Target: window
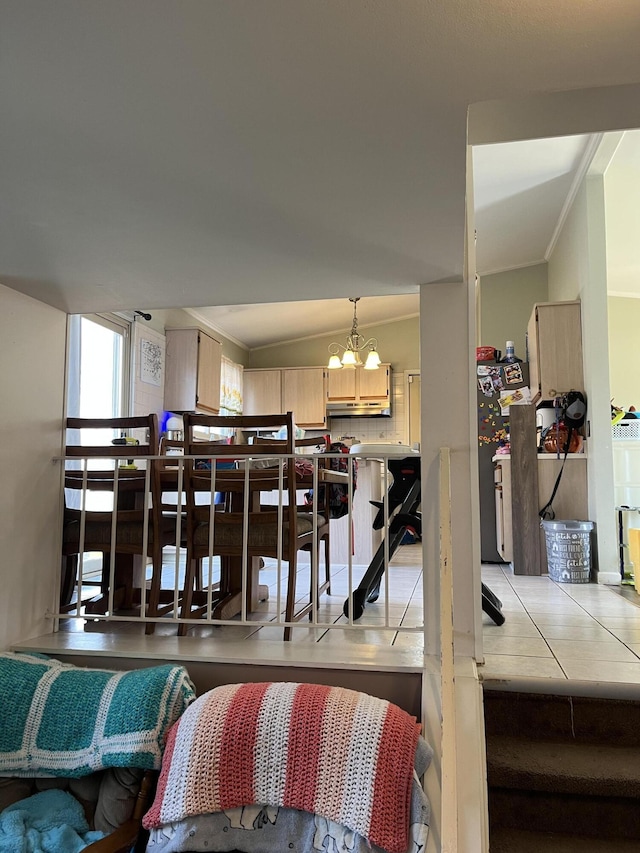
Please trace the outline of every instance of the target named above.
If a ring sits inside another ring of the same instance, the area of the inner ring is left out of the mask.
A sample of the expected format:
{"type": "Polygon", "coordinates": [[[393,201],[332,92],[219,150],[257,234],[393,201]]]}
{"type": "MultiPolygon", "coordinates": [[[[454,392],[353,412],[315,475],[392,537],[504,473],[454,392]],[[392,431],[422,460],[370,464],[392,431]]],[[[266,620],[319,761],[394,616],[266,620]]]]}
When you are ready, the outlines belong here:
{"type": "Polygon", "coordinates": [[[70,318],[70,345],[68,371],[67,416],[78,417],[114,417],[125,416],[129,413],[130,387],[129,377],[130,347],[130,323],[114,316],[92,315],[77,315],[70,318]]]}
{"type": "Polygon", "coordinates": [[[243,366],[233,362],[229,359],[223,356],[221,366],[221,388],[220,411],[221,415],[238,415],[242,414],[243,401],[242,393],[243,387],[243,366]]]}

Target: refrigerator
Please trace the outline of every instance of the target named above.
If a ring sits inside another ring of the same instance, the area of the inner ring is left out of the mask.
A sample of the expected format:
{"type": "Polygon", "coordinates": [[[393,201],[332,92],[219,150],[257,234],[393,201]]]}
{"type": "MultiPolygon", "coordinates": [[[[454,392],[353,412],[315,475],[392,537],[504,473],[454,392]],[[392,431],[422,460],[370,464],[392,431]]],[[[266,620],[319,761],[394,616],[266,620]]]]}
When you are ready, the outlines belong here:
{"type": "Polygon", "coordinates": [[[498,552],[496,541],[496,516],[494,470],[495,465],[492,460],[501,444],[506,441],[509,431],[509,418],[502,403],[509,402],[514,396],[529,400],[529,365],[525,362],[502,363],[495,361],[480,361],[476,363],[477,395],[478,459],[481,540],[481,562],[505,562],[498,552]]]}

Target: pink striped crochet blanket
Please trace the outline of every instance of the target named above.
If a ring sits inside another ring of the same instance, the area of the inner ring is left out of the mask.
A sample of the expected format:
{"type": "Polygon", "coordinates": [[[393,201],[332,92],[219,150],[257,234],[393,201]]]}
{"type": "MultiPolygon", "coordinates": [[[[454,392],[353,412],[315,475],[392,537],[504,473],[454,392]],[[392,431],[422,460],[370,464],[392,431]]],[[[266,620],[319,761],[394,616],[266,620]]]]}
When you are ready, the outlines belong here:
{"type": "Polygon", "coordinates": [[[155,801],[142,822],[148,829],[196,816],[254,804],[281,806],[312,812],[343,825],[391,853],[405,853],[409,844],[410,803],[414,758],[420,727],[414,718],[390,702],[353,690],[319,685],[275,682],[226,685],[203,694],[190,706],[169,732],[155,801]]]}

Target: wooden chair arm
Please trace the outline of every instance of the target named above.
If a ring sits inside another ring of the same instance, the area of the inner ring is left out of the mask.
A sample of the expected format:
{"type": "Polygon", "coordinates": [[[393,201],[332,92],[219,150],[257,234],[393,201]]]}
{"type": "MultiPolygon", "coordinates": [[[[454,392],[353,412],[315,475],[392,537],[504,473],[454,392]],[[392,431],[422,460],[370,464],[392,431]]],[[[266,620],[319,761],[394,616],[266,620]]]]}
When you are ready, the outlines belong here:
{"type": "Polygon", "coordinates": [[[157,780],[157,771],[146,771],[142,779],[134,808],[133,816],[107,836],[87,846],[84,850],[88,853],[130,853],[136,844],[142,828],[142,818],[151,802],[157,780]]]}
{"type": "Polygon", "coordinates": [[[84,848],[85,853],[129,853],[133,848],[136,843],[141,827],[141,823],[138,819],[131,818],[107,836],[99,840],[92,843],[84,848]]]}

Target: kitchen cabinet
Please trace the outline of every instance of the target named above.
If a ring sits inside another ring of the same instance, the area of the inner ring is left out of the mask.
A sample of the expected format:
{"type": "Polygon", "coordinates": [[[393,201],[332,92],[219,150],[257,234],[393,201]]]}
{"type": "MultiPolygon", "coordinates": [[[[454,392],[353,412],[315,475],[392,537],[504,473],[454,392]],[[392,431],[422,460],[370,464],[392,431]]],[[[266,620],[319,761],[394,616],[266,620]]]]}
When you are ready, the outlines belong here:
{"type": "Polygon", "coordinates": [[[308,428],[326,428],[326,390],[325,369],[321,367],[266,369],[245,370],[243,380],[243,414],[265,414],[292,411],[296,425],[308,428]]]}
{"type": "MultiPolygon", "coordinates": [[[[512,476],[511,456],[494,456],[495,467],[494,472],[496,511],[496,527],[497,547],[502,559],[509,563],[513,562],[514,551],[513,547],[514,537],[518,534],[513,528],[511,511],[513,495],[521,487],[517,473],[512,476]]],[[[587,485],[587,458],[585,454],[568,454],[560,484],[553,502],[553,507],[557,519],[588,520],[587,485]]],[[[545,505],[550,497],[562,463],[562,458],[558,459],[555,454],[538,454],[538,509],[545,505]]],[[[540,528],[540,569],[542,573],[547,573],[546,547],[544,531],[540,528]]]]}
{"type": "Polygon", "coordinates": [[[220,406],[220,389],[222,344],[198,328],[166,329],[166,348],[164,406],[167,411],[181,412],[198,410],[207,413],[218,413],[220,406]]]}
{"type": "Polygon", "coordinates": [[[272,414],[281,413],[282,409],[282,381],[280,369],[261,369],[257,370],[243,370],[243,414],[252,415],[272,414]]]}
{"type": "Polygon", "coordinates": [[[584,387],[581,324],[581,305],[579,301],[551,303],[539,303],[534,306],[527,329],[527,336],[530,384],[533,401],[549,400],[572,389],[583,391],[584,387]]]}
{"type": "Polygon", "coordinates": [[[327,370],[327,401],[332,402],[355,402],[382,401],[389,400],[391,387],[391,364],[381,364],[377,370],[364,370],[363,366],[352,369],[344,368],[337,370],[327,370]]]}
{"type": "Polygon", "coordinates": [[[326,380],[324,368],[312,367],[310,368],[291,368],[282,370],[282,398],[283,412],[292,411],[297,425],[308,427],[326,427],[326,380]]]}

